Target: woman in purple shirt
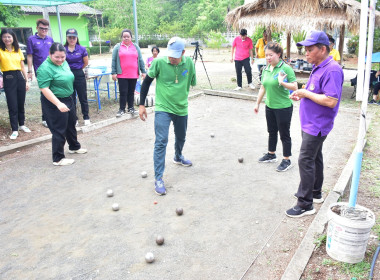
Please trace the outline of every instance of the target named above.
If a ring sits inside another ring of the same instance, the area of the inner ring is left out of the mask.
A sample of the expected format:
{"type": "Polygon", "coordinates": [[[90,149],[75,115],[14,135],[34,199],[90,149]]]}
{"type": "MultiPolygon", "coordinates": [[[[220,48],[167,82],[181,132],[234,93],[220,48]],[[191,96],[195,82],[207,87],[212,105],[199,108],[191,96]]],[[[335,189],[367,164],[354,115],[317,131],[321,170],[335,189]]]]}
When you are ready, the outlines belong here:
{"type": "Polygon", "coordinates": [[[89,109],[87,97],[87,93],[86,80],[85,75],[83,70],[88,64],[88,54],[86,48],[80,45],[77,31],[74,29],[68,29],[66,32],[66,41],[65,45],[66,53],[66,59],[75,78],[73,86],[74,87],[73,98],[76,105],[76,99],[75,92],[77,93],[81,106],[84,121],[84,125],[89,125],[91,124],[89,116],[89,109]]]}

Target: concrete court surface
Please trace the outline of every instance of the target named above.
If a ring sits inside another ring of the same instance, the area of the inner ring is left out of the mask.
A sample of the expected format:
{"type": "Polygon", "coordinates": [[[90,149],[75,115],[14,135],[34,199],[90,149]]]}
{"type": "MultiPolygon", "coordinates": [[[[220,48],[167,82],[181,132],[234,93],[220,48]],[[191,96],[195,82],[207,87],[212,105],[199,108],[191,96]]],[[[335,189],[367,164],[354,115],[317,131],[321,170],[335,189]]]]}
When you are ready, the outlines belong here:
{"type": "MultiPolygon", "coordinates": [[[[167,280],[190,279],[240,279],[254,260],[264,254],[268,237],[281,236],[277,243],[289,242],[287,233],[276,233],[278,226],[285,218],[284,212],[295,202],[293,196],[299,181],[297,161],[301,138],[297,103],[294,110],[291,131],[293,142],[293,162],[296,166],[283,174],[275,171],[277,164],[260,164],[256,161],[267,149],[267,138],[264,103],[258,115],[254,115],[252,101],[206,96],[190,99],[188,132],[184,155],[195,163],[191,168],[172,164],[174,138],[171,126],[164,179],[169,193],[161,198],[154,193],[153,154],[154,135],[153,126],[154,115],[149,113],[147,122],[134,119],[79,136],[80,143],[90,151],[84,155],[65,155],[77,159],[73,166],[57,167],[52,165],[50,142],[20,153],[13,159],[3,160],[0,166],[1,181],[0,194],[0,279],[163,279],[167,280]],[[154,252],[155,262],[151,264],[145,263],[144,257],[147,252],[154,252]],[[155,237],[159,234],[164,236],[166,243],[162,246],[155,245],[155,237]],[[184,208],[184,216],[177,216],[175,212],[176,207],[184,208]],[[120,211],[114,212],[111,207],[114,202],[120,203],[120,211]],[[112,189],[115,195],[111,199],[106,196],[107,189],[112,189]],[[148,179],[140,178],[141,171],[147,171],[148,179]],[[240,156],[244,157],[244,163],[237,163],[240,156]],[[214,132],[215,138],[209,136],[214,132]]],[[[356,114],[341,109],[334,129],[325,142],[324,149],[327,185],[333,186],[355,145],[358,122],[356,114]]],[[[272,273],[276,266],[269,263],[261,266],[258,273],[248,273],[244,279],[276,279],[272,273]]],[[[291,257],[288,253],[278,265],[283,272],[291,257]]],[[[296,226],[300,219],[288,219],[287,224],[296,226]]],[[[278,143],[278,155],[281,159],[282,144],[278,143]]]]}

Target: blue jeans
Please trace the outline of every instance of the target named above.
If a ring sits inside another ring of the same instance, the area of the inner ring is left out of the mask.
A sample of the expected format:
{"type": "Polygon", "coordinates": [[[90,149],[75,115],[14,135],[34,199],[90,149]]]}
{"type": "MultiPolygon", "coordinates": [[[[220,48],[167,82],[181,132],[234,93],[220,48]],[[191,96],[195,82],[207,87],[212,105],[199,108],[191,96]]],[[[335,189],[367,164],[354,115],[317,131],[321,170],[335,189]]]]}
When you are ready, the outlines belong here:
{"type": "Polygon", "coordinates": [[[155,133],[154,160],[155,179],[158,180],[162,178],[164,173],[165,165],[166,148],[168,141],[169,130],[170,122],[173,122],[174,127],[175,139],[175,157],[178,159],[182,157],[182,151],[185,141],[186,137],[187,125],[188,116],[179,116],[174,114],[161,111],[155,111],[155,121],[154,125],[155,129],[155,133]]]}

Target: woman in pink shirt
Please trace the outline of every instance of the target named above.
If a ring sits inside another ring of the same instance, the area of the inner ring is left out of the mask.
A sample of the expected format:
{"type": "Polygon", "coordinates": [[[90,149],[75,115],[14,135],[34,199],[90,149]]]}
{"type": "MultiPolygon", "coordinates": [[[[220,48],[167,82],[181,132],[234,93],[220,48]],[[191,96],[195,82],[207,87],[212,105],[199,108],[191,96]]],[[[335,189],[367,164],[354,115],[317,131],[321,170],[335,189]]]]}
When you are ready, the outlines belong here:
{"type": "Polygon", "coordinates": [[[119,100],[120,108],[115,117],[120,117],[126,113],[126,106],[128,102],[128,113],[135,114],[134,103],[134,93],[137,80],[141,74],[144,79],[146,74],[145,65],[142,57],[140,48],[132,42],[132,32],[128,29],[124,29],[121,34],[122,42],[117,44],[113,49],[112,58],[112,78],[114,81],[118,81],[120,95],[119,100]]]}
{"type": "Polygon", "coordinates": [[[157,58],[158,55],[160,51],[158,47],[154,46],[154,48],[153,46],[151,50],[152,54],[152,57],[149,57],[146,62],[146,67],[148,70],[151,65],[152,61],[156,58],[157,58]]]}

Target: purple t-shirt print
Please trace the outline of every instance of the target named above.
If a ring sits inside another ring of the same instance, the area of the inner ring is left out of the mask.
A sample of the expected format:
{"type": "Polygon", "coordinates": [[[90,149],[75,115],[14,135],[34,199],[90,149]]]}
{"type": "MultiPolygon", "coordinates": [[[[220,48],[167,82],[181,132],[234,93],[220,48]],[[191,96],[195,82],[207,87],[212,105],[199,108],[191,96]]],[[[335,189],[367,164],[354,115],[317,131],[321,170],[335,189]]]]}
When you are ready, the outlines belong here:
{"type": "Polygon", "coordinates": [[[68,63],[70,67],[70,69],[82,69],[84,64],[83,59],[83,57],[89,56],[88,55],[86,48],[82,46],[78,45],[76,45],[74,51],[72,52],[69,51],[68,46],[65,46],[66,52],[66,60],[68,63]]]}
{"type": "Polygon", "coordinates": [[[342,91],[342,87],[344,79],[343,70],[336,61],[330,56],[318,66],[314,66],[305,89],[317,94],[323,94],[328,97],[339,100],[334,108],[328,108],[330,107],[320,105],[307,98],[301,99],[299,112],[302,131],[317,137],[320,132],[322,137],[328,135],[332,129],[334,124],[334,120],[338,112],[342,91]]]}
{"type": "Polygon", "coordinates": [[[46,59],[49,55],[49,50],[54,41],[51,37],[47,36],[44,38],[39,37],[37,32],[36,34],[29,37],[27,41],[27,54],[29,54],[33,55],[33,66],[36,74],[39,67],[46,59]]]}

